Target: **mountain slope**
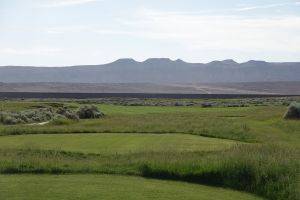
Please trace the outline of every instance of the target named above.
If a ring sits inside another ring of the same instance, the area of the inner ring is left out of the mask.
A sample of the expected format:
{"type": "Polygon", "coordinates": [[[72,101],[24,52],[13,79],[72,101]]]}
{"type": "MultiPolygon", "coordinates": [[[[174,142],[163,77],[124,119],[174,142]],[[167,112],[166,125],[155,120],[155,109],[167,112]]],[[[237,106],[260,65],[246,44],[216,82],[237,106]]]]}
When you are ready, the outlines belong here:
{"type": "Polygon", "coordinates": [[[296,63],[270,63],[262,61],[250,61],[243,63],[237,63],[232,60],[214,61],[206,64],[196,63],[187,63],[181,60],[174,61],[164,58],[153,58],[142,62],[137,62],[132,59],[121,59],[109,64],[99,65],[87,65],[67,67],[31,67],[9,66],[0,67],[0,82],[57,82],[80,83],[140,83],[144,82],[153,83],[197,83],[254,82],[300,81],[300,62],[296,63]]]}

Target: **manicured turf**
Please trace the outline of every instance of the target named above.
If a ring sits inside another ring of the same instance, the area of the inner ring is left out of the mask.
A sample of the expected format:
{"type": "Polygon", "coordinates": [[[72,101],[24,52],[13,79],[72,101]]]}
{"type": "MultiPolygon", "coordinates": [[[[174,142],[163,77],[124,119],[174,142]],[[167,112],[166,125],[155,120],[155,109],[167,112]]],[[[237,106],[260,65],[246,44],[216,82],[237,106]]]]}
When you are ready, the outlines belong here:
{"type": "Polygon", "coordinates": [[[76,152],[89,153],[111,154],[114,153],[136,153],[145,151],[158,152],[164,151],[175,152],[207,151],[213,151],[225,149],[230,147],[238,142],[227,140],[217,139],[185,134],[134,134],[110,133],[108,134],[103,133],[99,134],[48,134],[30,135],[8,136],[0,136],[0,149],[11,148],[16,148],[52,150],[59,150],[76,152]]]}
{"type": "Polygon", "coordinates": [[[106,200],[153,200],[151,199],[160,200],[214,200],[261,200],[261,198],[248,194],[227,189],[218,188],[180,182],[154,180],[135,177],[103,175],[61,175],[57,176],[51,175],[2,175],[0,178],[0,200],[56,200],[60,199],[67,200],[93,200],[97,199],[106,200]]]}

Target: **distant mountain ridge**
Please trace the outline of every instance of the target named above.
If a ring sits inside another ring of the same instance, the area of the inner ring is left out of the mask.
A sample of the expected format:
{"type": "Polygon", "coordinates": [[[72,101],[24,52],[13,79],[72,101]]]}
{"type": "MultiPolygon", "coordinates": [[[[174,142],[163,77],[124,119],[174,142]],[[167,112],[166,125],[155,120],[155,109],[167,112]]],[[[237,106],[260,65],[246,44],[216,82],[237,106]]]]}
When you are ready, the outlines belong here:
{"type": "Polygon", "coordinates": [[[43,67],[21,66],[6,66],[0,67],[0,82],[9,83],[23,83],[46,82],[77,83],[228,83],[251,82],[268,82],[291,81],[300,81],[300,62],[293,62],[273,63],[262,61],[256,61],[252,60],[244,63],[238,63],[233,60],[215,61],[206,64],[200,63],[188,63],[179,59],[174,61],[167,58],[151,58],[142,62],[138,62],[132,59],[120,59],[108,64],[96,65],[85,65],[65,67],[43,67]]]}

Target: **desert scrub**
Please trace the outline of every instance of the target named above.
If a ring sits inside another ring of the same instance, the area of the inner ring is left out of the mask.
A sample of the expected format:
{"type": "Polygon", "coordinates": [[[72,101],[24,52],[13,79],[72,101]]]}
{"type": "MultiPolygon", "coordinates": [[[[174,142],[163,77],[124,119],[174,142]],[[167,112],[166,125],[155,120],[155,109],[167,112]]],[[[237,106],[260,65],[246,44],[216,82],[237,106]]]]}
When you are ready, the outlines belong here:
{"type": "Polygon", "coordinates": [[[92,106],[84,106],[82,107],[77,111],[64,106],[56,108],[50,107],[52,108],[42,108],[38,109],[21,111],[17,112],[0,112],[0,123],[7,125],[23,124],[32,123],[44,122],[47,121],[52,120],[54,125],[63,124],[67,124],[65,119],[74,120],[94,118],[99,118],[103,116],[104,115],[96,106],[90,105],[92,106]],[[64,123],[60,122],[64,121],[64,123]]]}
{"type": "Polygon", "coordinates": [[[75,111],[67,107],[62,106],[64,107],[60,107],[54,112],[59,116],[54,117],[57,118],[65,118],[73,120],[79,120],[79,117],[75,111]]]}
{"type": "Polygon", "coordinates": [[[37,109],[33,110],[17,112],[1,112],[0,115],[0,123],[10,125],[18,124],[31,123],[35,123],[40,122],[47,121],[51,119],[53,115],[53,113],[51,109],[37,109]]]}
{"type": "Polygon", "coordinates": [[[300,103],[292,103],[288,108],[288,109],[284,116],[285,119],[300,119],[300,103]]]}

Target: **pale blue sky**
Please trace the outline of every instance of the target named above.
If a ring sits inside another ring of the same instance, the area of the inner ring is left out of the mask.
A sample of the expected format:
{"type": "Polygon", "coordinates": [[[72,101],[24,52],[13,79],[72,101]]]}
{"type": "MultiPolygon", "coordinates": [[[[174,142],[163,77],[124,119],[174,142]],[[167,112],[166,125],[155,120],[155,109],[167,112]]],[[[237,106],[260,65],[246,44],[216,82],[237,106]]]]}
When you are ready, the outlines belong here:
{"type": "Polygon", "coordinates": [[[300,0],[177,0],[62,0],[0,0],[0,65],[21,65],[56,66],[86,64],[97,64],[110,62],[120,58],[133,58],[141,62],[150,57],[168,57],[172,59],[180,58],[189,62],[208,62],[213,60],[234,59],[240,63],[251,59],[273,61],[277,62],[284,61],[300,61],[300,0]]]}

